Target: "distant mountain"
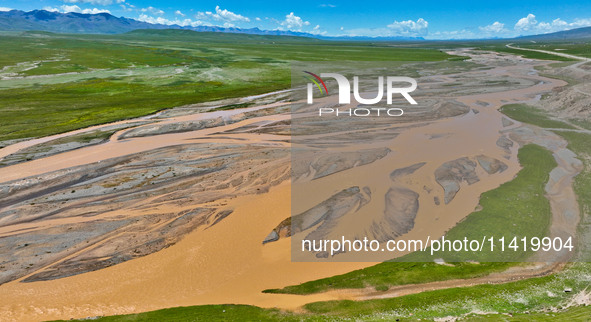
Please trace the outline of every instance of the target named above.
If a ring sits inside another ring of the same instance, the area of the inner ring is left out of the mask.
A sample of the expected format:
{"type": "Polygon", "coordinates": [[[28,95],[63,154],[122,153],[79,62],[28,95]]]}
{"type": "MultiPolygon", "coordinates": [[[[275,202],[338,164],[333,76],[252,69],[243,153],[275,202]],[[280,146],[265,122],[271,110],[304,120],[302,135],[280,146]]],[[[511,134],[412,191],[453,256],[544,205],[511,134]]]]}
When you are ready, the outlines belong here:
{"type": "Polygon", "coordinates": [[[417,41],[426,40],[422,37],[415,37],[393,36],[380,37],[358,36],[331,36],[311,35],[314,37],[325,40],[330,40],[353,41],[417,41]]]}
{"type": "MultiPolygon", "coordinates": [[[[329,40],[352,41],[419,41],[425,39],[421,37],[362,37],[340,36],[335,37],[318,35],[302,32],[275,30],[262,30],[258,28],[229,28],[214,26],[201,26],[193,27],[174,25],[153,24],[123,17],[116,17],[108,13],[89,14],[52,12],[44,10],[35,10],[27,12],[19,10],[0,12],[0,31],[44,31],[60,33],[114,34],[123,33],[140,29],[181,29],[205,32],[237,33],[242,34],[280,36],[294,36],[329,40]]],[[[576,29],[545,34],[518,37],[514,40],[534,40],[544,41],[572,39],[591,39],[591,27],[585,27],[576,29]]]]}
{"type": "Polygon", "coordinates": [[[576,40],[591,39],[591,27],[585,27],[563,31],[545,34],[526,36],[517,37],[516,39],[523,40],[537,40],[541,41],[562,40],[576,40]]]}
{"type": "Polygon", "coordinates": [[[123,17],[116,17],[108,13],[91,14],[51,12],[44,10],[35,10],[28,12],[17,10],[0,12],[0,31],[44,31],[60,33],[114,34],[127,32],[140,29],[185,29],[202,32],[211,32],[234,33],[261,35],[288,36],[295,36],[331,40],[363,40],[386,41],[423,40],[423,38],[403,37],[327,37],[301,32],[274,30],[262,30],[258,28],[245,29],[241,28],[229,28],[213,26],[186,27],[174,25],[153,24],[123,17]]]}
{"type": "Polygon", "coordinates": [[[63,33],[111,34],[123,33],[139,29],[186,29],[204,32],[219,32],[253,34],[262,35],[288,35],[295,36],[314,37],[314,35],[306,33],[288,31],[272,30],[261,30],[257,28],[246,29],[236,28],[228,28],[213,26],[184,27],[177,25],[172,25],[154,24],[123,17],[116,17],[108,13],[89,14],[75,13],[66,13],[52,12],[44,10],[35,10],[28,12],[17,10],[10,10],[12,11],[0,12],[0,30],[7,31],[31,31],[29,30],[63,33]]]}
{"type": "Polygon", "coordinates": [[[0,12],[0,30],[7,31],[20,31],[33,30],[63,33],[88,33],[103,34],[122,33],[137,29],[161,29],[168,28],[168,26],[151,24],[123,17],[119,18],[113,16],[107,13],[91,14],[50,12],[45,10],[35,10],[28,12],[17,10],[12,10],[5,12],[0,12]]]}

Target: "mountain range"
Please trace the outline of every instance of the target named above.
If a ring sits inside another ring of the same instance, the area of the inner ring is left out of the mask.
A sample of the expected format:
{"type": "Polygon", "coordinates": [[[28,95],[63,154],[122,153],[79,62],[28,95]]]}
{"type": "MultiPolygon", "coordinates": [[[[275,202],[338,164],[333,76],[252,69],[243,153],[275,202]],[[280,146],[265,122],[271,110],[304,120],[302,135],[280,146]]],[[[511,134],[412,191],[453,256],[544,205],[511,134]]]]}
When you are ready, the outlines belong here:
{"type": "Polygon", "coordinates": [[[61,33],[113,34],[123,33],[139,29],[186,29],[203,32],[219,32],[264,35],[284,35],[306,37],[322,39],[347,40],[424,40],[420,37],[380,37],[376,38],[366,37],[326,37],[309,33],[278,30],[262,30],[258,28],[229,28],[214,26],[195,26],[197,27],[174,25],[154,24],[123,17],[116,17],[108,13],[88,14],[70,12],[64,13],[42,10],[34,10],[27,12],[18,10],[0,12],[0,31],[27,31],[31,30],[61,33]]]}
{"type": "Polygon", "coordinates": [[[591,27],[585,27],[563,31],[537,35],[527,36],[518,37],[517,39],[524,40],[538,40],[542,41],[563,40],[568,40],[572,39],[583,40],[591,38],[591,27]]]}
{"type": "MultiPolygon", "coordinates": [[[[108,13],[87,14],[70,12],[64,13],[42,10],[34,10],[27,12],[18,10],[0,12],[0,31],[44,31],[60,33],[112,34],[123,33],[140,29],[182,29],[203,32],[214,32],[262,35],[295,36],[329,40],[400,41],[425,40],[421,37],[361,37],[341,36],[333,37],[301,32],[278,30],[262,30],[258,28],[228,28],[216,26],[189,26],[154,24],[123,17],[116,17],[108,13]]],[[[526,36],[514,38],[521,40],[548,40],[585,39],[591,38],[591,27],[585,27],[570,30],[538,35],[526,36]]]]}

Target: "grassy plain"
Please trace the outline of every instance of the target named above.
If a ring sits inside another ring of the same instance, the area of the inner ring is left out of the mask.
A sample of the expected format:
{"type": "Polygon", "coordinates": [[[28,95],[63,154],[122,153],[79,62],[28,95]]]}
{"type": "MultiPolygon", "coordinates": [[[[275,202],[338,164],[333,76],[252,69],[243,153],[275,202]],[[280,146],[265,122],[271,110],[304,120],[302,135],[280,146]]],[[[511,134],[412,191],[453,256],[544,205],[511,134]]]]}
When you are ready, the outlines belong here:
{"type": "MultiPolygon", "coordinates": [[[[506,47],[503,43],[499,45],[493,46],[486,45],[481,47],[481,49],[511,54],[521,56],[525,58],[534,59],[544,60],[563,61],[573,61],[573,59],[568,58],[554,55],[547,53],[538,52],[515,49],[506,47]]],[[[518,44],[513,46],[519,47],[523,47],[518,44]]]]}
{"type": "Polygon", "coordinates": [[[40,32],[0,35],[0,43],[3,53],[0,58],[0,112],[0,141],[45,136],[98,124],[150,114],[163,109],[189,104],[266,93],[291,87],[289,62],[294,60],[313,61],[331,60],[390,61],[437,61],[455,58],[434,49],[397,48],[383,44],[331,42],[307,38],[193,32],[180,30],[138,30],[120,35],[68,35],[40,32]]]}
{"type": "Polygon", "coordinates": [[[527,43],[521,44],[521,47],[535,49],[557,52],[558,53],[562,53],[591,58],[591,44],[587,41],[582,40],[580,41],[558,41],[539,43],[527,43]]]}
{"type": "Polygon", "coordinates": [[[430,319],[449,316],[461,317],[467,321],[530,321],[535,320],[570,321],[588,317],[591,311],[590,306],[567,306],[573,293],[563,291],[568,288],[578,293],[585,290],[588,285],[586,281],[581,280],[579,274],[588,274],[591,270],[590,263],[576,263],[564,272],[549,276],[496,285],[481,285],[432,291],[399,297],[362,301],[334,301],[310,303],[304,306],[305,311],[301,313],[283,312],[276,309],[265,309],[244,305],[209,305],[173,308],[137,314],[103,317],[95,320],[100,322],[121,321],[238,321],[327,321],[350,320],[377,321],[382,320],[407,320],[430,319]]]}
{"type": "Polygon", "coordinates": [[[559,120],[553,119],[547,115],[542,111],[534,107],[522,104],[508,104],[501,107],[501,112],[515,120],[525,123],[536,125],[540,127],[546,128],[567,129],[575,129],[575,127],[565,122],[559,120]]]}

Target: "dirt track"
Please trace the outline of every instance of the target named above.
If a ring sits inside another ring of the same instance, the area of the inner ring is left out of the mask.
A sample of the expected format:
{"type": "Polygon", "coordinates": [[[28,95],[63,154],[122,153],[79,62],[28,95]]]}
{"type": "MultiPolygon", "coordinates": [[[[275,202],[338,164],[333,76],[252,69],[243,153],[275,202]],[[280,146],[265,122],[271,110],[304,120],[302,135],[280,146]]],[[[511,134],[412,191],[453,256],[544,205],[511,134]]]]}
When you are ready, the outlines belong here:
{"type": "Polygon", "coordinates": [[[586,57],[579,56],[563,53],[551,51],[535,49],[528,48],[524,48],[511,46],[513,44],[507,44],[506,47],[512,49],[530,51],[544,53],[557,56],[574,59],[577,60],[581,60],[585,62],[591,61],[591,59],[590,59],[586,57]]]}

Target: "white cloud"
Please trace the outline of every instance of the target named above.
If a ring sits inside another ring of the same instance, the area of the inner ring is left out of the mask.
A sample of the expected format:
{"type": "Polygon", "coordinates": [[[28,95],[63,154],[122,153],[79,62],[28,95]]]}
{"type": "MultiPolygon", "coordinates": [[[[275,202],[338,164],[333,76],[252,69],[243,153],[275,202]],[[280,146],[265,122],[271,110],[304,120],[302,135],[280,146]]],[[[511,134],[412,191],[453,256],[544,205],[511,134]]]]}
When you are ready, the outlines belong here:
{"type": "Polygon", "coordinates": [[[217,5],[214,12],[207,11],[205,12],[199,12],[194,16],[200,20],[212,20],[224,22],[228,24],[232,22],[250,22],[250,18],[237,14],[226,9],[221,9],[217,5]]]}
{"type": "Polygon", "coordinates": [[[570,24],[569,25],[576,28],[580,27],[584,27],[591,26],[591,18],[586,18],[588,19],[576,19],[570,24]]]}
{"type": "Polygon", "coordinates": [[[254,19],[257,21],[261,21],[261,18],[257,17],[254,19]]]}
{"type": "Polygon", "coordinates": [[[63,5],[59,8],[61,8],[62,12],[72,12],[79,13],[81,12],[81,8],[79,6],[75,5],[63,5]]]}
{"type": "Polygon", "coordinates": [[[122,10],[130,12],[131,11],[132,11],[134,10],[130,7],[132,7],[131,5],[127,6],[124,4],[120,4],[120,6],[122,9],[122,10]]]}
{"type": "Polygon", "coordinates": [[[304,21],[301,17],[297,16],[292,12],[291,13],[285,16],[285,20],[280,23],[283,26],[290,30],[294,30],[298,31],[302,29],[302,27],[310,25],[310,21],[304,21]]]}
{"type": "Polygon", "coordinates": [[[514,29],[522,31],[528,31],[533,29],[538,22],[537,21],[535,15],[534,15],[530,13],[525,17],[518,20],[518,21],[515,25],[514,29]]]}
{"type": "Polygon", "coordinates": [[[220,10],[219,6],[216,6],[216,15],[220,16],[219,17],[218,20],[229,21],[235,21],[250,22],[250,19],[246,17],[239,14],[234,13],[226,9],[220,10]]]}
{"type": "Polygon", "coordinates": [[[422,18],[419,18],[416,22],[411,20],[403,21],[400,22],[396,21],[389,25],[386,26],[393,31],[395,35],[406,36],[423,36],[427,35],[428,31],[428,22],[422,18]]]}
{"type": "MultiPolygon", "coordinates": [[[[68,3],[88,3],[94,5],[98,5],[107,6],[113,4],[114,1],[112,0],[62,0],[63,2],[68,3]]],[[[115,0],[116,3],[121,3],[125,2],[125,0],[115,0]]]]}
{"type": "Polygon", "coordinates": [[[43,8],[43,10],[51,12],[59,12],[59,9],[52,7],[47,6],[43,8]]]}
{"type": "MultiPolygon", "coordinates": [[[[358,37],[423,37],[428,35],[428,30],[429,22],[422,18],[420,18],[415,21],[410,20],[402,21],[396,21],[384,27],[374,28],[360,28],[348,29],[343,35],[347,36],[358,37]]],[[[344,31],[344,27],[341,27],[340,31],[344,31]]]]}
{"type": "Polygon", "coordinates": [[[475,39],[480,37],[470,30],[464,29],[461,30],[447,31],[440,31],[429,33],[428,39],[475,39]]]}
{"type": "Polygon", "coordinates": [[[325,31],[321,31],[320,29],[320,25],[316,25],[312,30],[310,33],[312,34],[319,35],[325,35],[328,33],[325,31]]]}
{"type": "Polygon", "coordinates": [[[90,14],[107,13],[111,13],[110,11],[105,9],[100,9],[94,8],[92,9],[84,9],[83,8],[82,13],[86,14],[90,14]]]}
{"type": "Polygon", "coordinates": [[[498,21],[486,26],[479,26],[477,32],[468,29],[453,31],[440,31],[429,34],[428,39],[466,39],[485,38],[494,36],[497,37],[514,37],[522,35],[528,35],[548,33],[584,27],[591,26],[591,18],[583,19],[581,18],[575,19],[571,22],[565,21],[559,18],[554,19],[550,22],[538,21],[535,15],[531,13],[515,22],[514,28],[507,28],[505,24],[498,21]]]}
{"type": "Polygon", "coordinates": [[[175,15],[178,15],[183,17],[186,15],[184,14],[179,10],[176,10],[175,13],[175,15]]]}
{"type": "Polygon", "coordinates": [[[0,7],[0,12],[4,12],[13,10],[12,8],[2,7],[0,7]]]}
{"type": "Polygon", "coordinates": [[[320,4],[319,7],[325,7],[334,8],[337,6],[333,4],[320,4]]]}
{"type": "Polygon", "coordinates": [[[165,12],[162,10],[155,8],[151,6],[150,6],[146,8],[141,8],[140,11],[146,13],[144,12],[149,12],[156,15],[163,15],[165,12]]]}
{"type": "Polygon", "coordinates": [[[571,22],[570,23],[559,18],[554,19],[550,22],[538,22],[535,15],[530,13],[526,17],[519,19],[515,26],[514,30],[522,34],[528,34],[547,33],[560,31],[584,27],[591,26],[591,18],[586,18],[584,19],[578,18],[571,22]]]}
{"type": "Polygon", "coordinates": [[[503,32],[507,32],[508,30],[503,27],[505,26],[504,24],[497,21],[496,20],[493,24],[482,27],[479,27],[479,30],[486,33],[491,34],[498,34],[503,32]]]}
{"type": "MultiPolygon", "coordinates": [[[[105,9],[100,9],[96,8],[90,9],[81,9],[79,6],[75,5],[61,5],[60,8],[62,12],[66,13],[70,12],[88,14],[109,13],[110,15],[110,11],[105,9]]],[[[48,8],[50,9],[54,9],[55,8],[48,8]]],[[[54,11],[52,10],[47,10],[50,11],[54,11]]],[[[56,9],[58,12],[59,10],[56,9]]]]}
{"type": "Polygon", "coordinates": [[[177,25],[185,27],[186,26],[190,26],[194,27],[201,26],[211,26],[211,24],[206,22],[200,21],[194,21],[190,19],[182,19],[184,20],[177,19],[171,20],[161,17],[155,17],[149,16],[145,14],[140,14],[137,20],[140,21],[149,23],[154,24],[173,25],[177,25]]]}

